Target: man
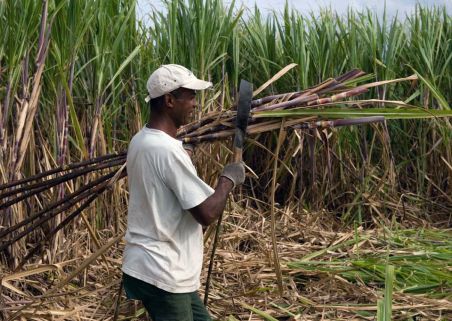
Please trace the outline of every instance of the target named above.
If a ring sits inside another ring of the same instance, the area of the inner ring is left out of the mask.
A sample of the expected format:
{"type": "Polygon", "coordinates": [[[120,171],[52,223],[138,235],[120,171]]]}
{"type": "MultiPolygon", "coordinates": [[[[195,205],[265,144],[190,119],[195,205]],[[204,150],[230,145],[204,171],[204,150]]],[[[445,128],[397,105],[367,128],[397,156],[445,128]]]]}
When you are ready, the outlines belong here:
{"type": "Polygon", "coordinates": [[[191,71],[182,66],[172,64],[162,66],[152,73],[147,83],[150,98],[151,114],[147,125],[133,137],[128,148],[127,165],[129,192],[128,225],[126,236],[126,245],[122,270],[125,291],[129,298],[141,300],[154,321],[212,320],[197,294],[202,263],[203,249],[202,225],[206,226],[215,221],[224,210],[229,192],[236,186],[243,183],[245,176],[244,166],[240,163],[233,163],[225,166],[214,190],[199,178],[188,154],[184,149],[181,141],[175,139],[178,127],[186,124],[196,105],[196,91],[209,88],[212,84],[196,78],[191,71]]]}

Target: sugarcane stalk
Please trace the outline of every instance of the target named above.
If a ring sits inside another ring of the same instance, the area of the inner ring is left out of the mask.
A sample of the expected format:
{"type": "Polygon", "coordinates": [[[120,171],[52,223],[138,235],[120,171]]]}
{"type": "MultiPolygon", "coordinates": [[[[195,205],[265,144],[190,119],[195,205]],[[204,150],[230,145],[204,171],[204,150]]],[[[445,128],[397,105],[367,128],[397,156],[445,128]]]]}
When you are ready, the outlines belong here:
{"type": "Polygon", "coordinates": [[[233,122],[235,121],[235,112],[230,112],[232,113],[228,113],[228,115],[224,115],[220,117],[216,117],[216,119],[201,126],[183,135],[182,137],[192,137],[209,132],[212,132],[216,130],[213,128],[218,128],[222,126],[229,127],[233,126],[233,122]]]}
{"type": "Polygon", "coordinates": [[[291,126],[292,128],[297,129],[303,129],[326,128],[331,128],[344,126],[359,125],[363,124],[372,123],[382,122],[385,120],[384,116],[373,116],[369,117],[365,117],[352,119],[324,120],[313,122],[304,123],[291,126]]]}
{"type": "Polygon", "coordinates": [[[273,262],[277,281],[278,289],[280,296],[284,295],[283,294],[283,284],[282,275],[279,257],[277,246],[276,233],[276,227],[275,204],[276,183],[277,175],[277,171],[279,159],[280,148],[283,142],[285,136],[284,129],[284,125],[285,119],[283,118],[280,122],[280,128],[275,152],[274,157],[273,169],[271,185],[270,198],[271,205],[270,210],[270,231],[272,242],[273,262]]]}
{"type": "Polygon", "coordinates": [[[254,110],[254,108],[277,99],[284,98],[288,98],[288,101],[298,97],[302,95],[317,93],[322,93],[322,94],[341,87],[346,88],[341,82],[352,79],[356,78],[365,74],[365,73],[358,69],[354,69],[335,78],[329,79],[317,85],[307,89],[300,91],[288,93],[273,95],[254,100],[250,103],[254,110]]]}
{"type": "Polygon", "coordinates": [[[203,301],[204,305],[207,306],[208,304],[209,293],[210,287],[210,283],[211,275],[213,270],[213,266],[214,260],[213,261],[214,254],[218,244],[219,236],[221,228],[221,223],[223,216],[223,212],[220,213],[216,227],[214,239],[212,247],[212,253],[209,261],[208,272],[205,284],[204,300],[203,301]]]}
{"type": "Polygon", "coordinates": [[[221,112],[217,111],[206,114],[202,119],[198,120],[196,120],[186,125],[185,125],[178,129],[176,137],[180,138],[184,136],[189,133],[194,131],[201,127],[202,127],[214,121],[232,114],[232,111],[227,110],[229,111],[223,112],[221,112]]]}
{"type": "Polygon", "coordinates": [[[204,128],[201,129],[191,133],[184,136],[184,140],[186,138],[198,137],[196,136],[204,135],[221,131],[231,128],[233,123],[231,122],[229,126],[224,124],[222,124],[215,126],[204,128]]]}
{"type": "Polygon", "coordinates": [[[354,69],[352,70],[347,72],[335,78],[338,82],[343,82],[357,78],[366,74],[366,73],[359,69],[354,69]]]}
{"type": "Polygon", "coordinates": [[[311,94],[313,95],[305,96],[301,96],[292,100],[272,105],[261,107],[257,107],[252,110],[254,112],[268,111],[271,110],[285,109],[296,106],[299,106],[310,101],[312,101],[317,99],[320,97],[316,94],[311,94]]]}
{"type": "MultiPolygon", "coordinates": [[[[268,110],[281,109],[289,108],[298,105],[296,102],[303,103],[305,98],[313,94],[324,94],[331,91],[339,89],[349,89],[340,82],[350,80],[366,74],[357,68],[335,78],[331,78],[311,88],[302,91],[273,95],[257,99],[252,101],[252,112],[268,110]],[[286,100],[286,101],[277,104],[273,104],[266,106],[261,106],[279,99],[286,100]],[[288,103],[289,100],[293,103],[288,103]]],[[[209,130],[206,132],[198,130],[216,119],[219,123],[218,115],[223,120],[230,116],[223,113],[214,112],[214,113],[206,115],[202,120],[188,124],[178,131],[178,137],[192,137],[209,132],[214,132],[214,130],[209,130]]],[[[322,98],[325,102],[329,102],[352,96],[352,95],[342,97],[341,93],[330,97],[322,98]]],[[[350,91],[356,95],[363,92],[350,91]]],[[[311,104],[315,104],[310,100],[315,97],[313,97],[307,99],[311,104]]],[[[318,104],[317,99],[316,104],[318,104]]]]}
{"type": "MultiPolygon", "coordinates": [[[[28,193],[24,193],[24,194],[15,198],[0,205],[0,210],[6,209],[7,208],[21,201],[37,194],[46,190],[52,186],[40,186],[42,187],[33,190],[28,193]]],[[[6,196],[1,198],[0,199],[2,199],[8,196],[6,196]]]]}
{"type": "MultiPolygon", "coordinates": [[[[302,103],[306,100],[309,101],[314,98],[318,98],[318,96],[309,97],[308,93],[314,93],[323,89],[328,88],[337,83],[334,78],[329,80],[321,84],[310,89],[301,91],[268,96],[255,100],[253,100],[251,104],[253,108],[250,110],[253,112],[259,111],[289,108],[302,103]],[[283,100],[288,99],[287,101],[278,104],[274,104],[267,106],[260,106],[262,105],[282,98],[283,100]],[[290,100],[293,103],[288,103],[290,100]]],[[[178,130],[177,137],[191,137],[208,132],[212,132],[215,131],[210,129],[205,132],[199,129],[208,125],[210,126],[212,122],[217,121],[217,122],[229,120],[234,121],[235,111],[229,111],[229,113],[221,113],[215,112],[211,114],[207,114],[202,120],[193,122],[184,126],[178,130]],[[220,120],[218,116],[220,116],[220,120]]]]}
{"type": "MultiPolygon", "coordinates": [[[[115,175],[115,171],[101,177],[90,183],[81,187],[81,188],[58,201],[53,203],[46,208],[35,214],[27,218],[13,226],[6,229],[0,232],[0,239],[20,228],[25,225],[33,221],[39,217],[43,216],[49,213],[49,215],[42,218],[37,222],[33,223],[33,225],[28,229],[20,234],[16,235],[13,239],[7,241],[9,244],[13,243],[25,235],[30,231],[41,225],[48,220],[73,206],[79,202],[84,198],[90,195],[91,189],[107,180],[111,178],[115,175]],[[63,204],[65,205],[54,211],[58,207],[63,204]]],[[[3,243],[0,247],[0,251],[4,248],[3,243]]]]}
{"type": "MultiPolygon", "coordinates": [[[[10,177],[16,179],[22,167],[28,145],[30,140],[34,118],[37,112],[39,104],[39,98],[41,93],[42,83],[42,76],[44,72],[45,64],[48,52],[49,46],[51,26],[47,21],[48,17],[48,0],[42,0],[42,5],[41,24],[39,34],[37,59],[35,61],[36,69],[31,86],[31,95],[25,99],[23,110],[26,111],[24,121],[19,123],[18,128],[18,132],[12,158],[10,177]]],[[[28,84],[24,84],[24,86],[28,86],[28,84]]]]}
{"type": "Polygon", "coordinates": [[[56,178],[33,184],[1,193],[0,195],[0,199],[3,199],[11,195],[17,194],[25,191],[29,191],[22,195],[15,198],[5,203],[0,205],[0,210],[8,207],[22,200],[30,197],[35,195],[44,190],[78,177],[91,172],[108,168],[121,165],[125,162],[122,158],[105,164],[101,163],[90,167],[81,169],[56,178]]]}
{"type": "Polygon", "coordinates": [[[32,181],[36,180],[52,175],[62,172],[71,170],[90,165],[108,160],[111,160],[115,158],[125,158],[127,151],[124,151],[117,154],[110,154],[98,157],[84,161],[70,164],[63,166],[57,167],[48,171],[44,172],[25,178],[0,185],[0,191],[4,189],[28,183],[32,181]]]}
{"type": "Polygon", "coordinates": [[[304,91],[301,91],[297,92],[285,93],[283,94],[273,95],[254,100],[251,102],[252,110],[256,107],[273,101],[279,99],[288,100],[296,98],[301,95],[304,91]]]}
{"type": "Polygon", "coordinates": [[[311,101],[307,103],[307,106],[320,105],[334,102],[347,98],[359,95],[368,92],[368,88],[357,88],[351,90],[334,95],[330,97],[321,98],[316,100],[311,101]]]}
{"type": "MultiPolygon", "coordinates": [[[[196,144],[215,141],[223,140],[231,137],[234,133],[234,129],[229,129],[223,131],[204,135],[196,137],[189,137],[181,139],[185,143],[196,144]]],[[[260,122],[249,125],[247,129],[247,134],[256,134],[273,130],[280,128],[280,121],[277,119],[264,122],[260,122]]],[[[311,120],[316,119],[316,116],[308,116],[301,119],[299,118],[286,121],[285,124],[286,127],[291,127],[297,124],[311,120]]],[[[254,123],[257,119],[250,118],[250,123],[254,123]]]]}
{"type": "Polygon", "coordinates": [[[184,138],[181,140],[185,143],[196,144],[209,141],[218,140],[224,139],[233,135],[234,134],[234,130],[232,128],[231,130],[227,130],[220,132],[209,134],[203,135],[196,137],[190,137],[184,138]]]}
{"type": "Polygon", "coordinates": [[[112,184],[111,180],[115,178],[118,180],[126,176],[126,172],[121,170],[121,173],[112,178],[110,181],[107,181],[97,186],[92,192],[93,194],[76,210],[70,214],[59,224],[51,231],[47,233],[45,237],[26,255],[15,269],[15,271],[20,270],[27,261],[41,249],[43,245],[51,239],[59,230],[63,228],[74,218],[78,215],[86,208],[102,193],[112,184]]]}
{"type": "Polygon", "coordinates": [[[310,90],[308,90],[306,94],[308,95],[317,94],[321,91],[323,90],[325,91],[329,91],[330,89],[331,88],[336,86],[340,83],[333,78],[330,78],[320,84],[316,86],[310,90]]]}
{"type": "MultiPolygon", "coordinates": [[[[307,89],[301,91],[294,95],[291,99],[295,98],[301,95],[307,95],[317,93],[315,94],[322,95],[332,91],[339,89],[343,89],[348,88],[341,83],[356,78],[366,74],[364,72],[358,69],[354,69],[352,70],[332,79],[328,79],[321,83],[307,89]]],[[[286,95],[282,94],[278,96],[286,95]]]]}
{"type": "Polygon", "coordinates": [[[31,250],[27,254],[18,265],[14,271],[20,270],[27,261],[41,249],[43,245],[51,239],[58,231],[64,227],[74,218],[79,214],[93,202],[99,195],[101,193],[107,188],[105,186],[99,189],[97,193],[88,198],[78,209],[73,212],[68,216],[50,232],[46,234],[46,236],[31,250]]]}

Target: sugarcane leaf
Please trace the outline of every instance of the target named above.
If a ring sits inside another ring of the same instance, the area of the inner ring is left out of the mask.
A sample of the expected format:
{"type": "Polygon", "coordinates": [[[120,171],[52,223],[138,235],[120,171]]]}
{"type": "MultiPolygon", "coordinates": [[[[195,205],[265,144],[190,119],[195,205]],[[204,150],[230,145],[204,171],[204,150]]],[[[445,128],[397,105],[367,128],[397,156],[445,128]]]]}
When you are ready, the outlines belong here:
{"type": "Polygon", "coordinates": [[[107,88],[111,86],[116,79],[122,72],[129,63],[138,55],[140,51],[141,45],[139,45],[135,47],[135,48],[123,62],[118,69],[111,79],[109,83],[105,86],[104,90],[104,94],[107,89],[107,88]]]}
{"type": "Polygon", "coordinates": [[[386,321],[385,318],[385,308],[384,301],[382,300],[378,300],[377,303],[377,317],[376,315],[377,321],[386,321]]]}
{"type": "Polygon", "coordinates": [[[392,303],[393,291],[394,277],[395,279],[394,266],[392,265],[387,265],[386,267],[385,284],[384,305],[385,316],[385,320],[388,321],[392,320],[392,303]]]}
{"type": "Polygon", "coordinates": [[[27,294],[22,291],[14,286],[10,283],[7,281],[3,281],[2,279],[1,286],[6,288],[24,297],[27,297],[27,294]]]}
{"type": "Polygon", "coordinates": [[[340,119],[338,118],[346,119],[369,116],[383,116],[387,119],[424,119],[444,117],[452,117],[452,110],[427,110],[420,108],[364,108],[360,109],[354,108],[339,108],[317,109],[313,109],[304,108],[304,109],[289,110],[275,111],[257,112],[252,115],[257,118],[264,117],[295,117],[318,116],[325,119],[340,119]]]}
{"type": "Polygon", "coordinates": [[[241,302],[239,303],[245,308],[255,313],[261,317],[268,321],[278,321],[277,319],[272,317],[272,316],[267,313],[263,311],[253,307],[245,303],[241,302]]]}
{"type": "Polygon", "coordinates": [[[276,74],[270,79],[253,92],[253,97],[257,95],[267,88],[270,85],[286,74],[288,71],[297,66],[297,64],[293,63],[285,67],[276,74]]]}
{"type": "Polygon", "coordinates": [[[418,77],[429,89],[432,94],[437,100],[441,107],[446,110],[451,110],[450,106],[448,104],[446,99],[445,98],[437,88],[428,80],[419,73],[416,69],[412,68],[416,73],[418,77]]]}
{"type": "Polygon", "coordinates": [[[420,93],[419,89],[415,91],[411,96],[404,100],[404,103],[408,104],[409,103],[416,98],[419,97],[420,93]]]}
{"type": "Polygon", "coordinates": [[[375,79],[375,75],[373,73],[369,73],[359,77],[345,81],[342,83],[347,86],[352,87],[357,86],[355,85],[361,82],[364,82],[375,79]]]}
{"type": "Polygon", "coordinates": [[[77,115],[70,90],[67,84],[67,82],[63,82],[63,85],[65,88],[67,96],[69,108],[69,114],[73,129],[75,132],[75,141],[77,148],[80,152],[81,153],[81,157],[79,158],[83,159],[87,157],[88,153],[88,152],[85,146],[83,132],[82,134],[82,129],[79,121],[77,115]]]}
{"type": "Polygon", "coordinates": [[[48,296],[60,289],[67,284],[77,275],[82,271],[87,268],[90,264],[97,260],[99,256],[103,255],[107,250],[119,241],[123,237],[124,233],[123,232],[114,237],[109,239],[107,243],[106,243],[100,248],[86,259],[73,271],[63,280],[50,290],[46,292],[44,296],[48,296]]]}

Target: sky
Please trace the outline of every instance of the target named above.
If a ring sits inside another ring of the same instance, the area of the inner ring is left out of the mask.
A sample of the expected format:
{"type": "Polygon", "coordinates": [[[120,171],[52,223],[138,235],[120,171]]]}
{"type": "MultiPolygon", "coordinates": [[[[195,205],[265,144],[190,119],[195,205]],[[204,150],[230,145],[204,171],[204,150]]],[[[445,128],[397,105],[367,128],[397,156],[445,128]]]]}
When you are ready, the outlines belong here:
{"type": "MultiPolygon", "coordinates": [[[[302,12],[319,12],[320,8],[330,7],[340,14],[346,13],[348,6],[360,10],[367,7],[381,15],[384,10],[385,1],[379,0],[292,0],[288,0],[289,6],[302,12]]],[[[416,3],[428,6],[446,6],[447,11],[452,13],[452,0],[386,0],[386,9],[389,16],[392,17],[398,12],[398,17],[404,17],[414,11],[416,3]]],[[[264,12],[271,10],[282,11],[286,0],[235,0],[239,5],[242,3],[249,8],[253,8],[255,3],[264,12]]],[[[145,17],[151,10],[152,5],[158,9],[163,7],[160,1],[152,0],[138,0],[138,8],[137,13],[140,18],[145,17]]],[[[230,0],[225,0],[225,3],[230,3],[230,0]]]]}

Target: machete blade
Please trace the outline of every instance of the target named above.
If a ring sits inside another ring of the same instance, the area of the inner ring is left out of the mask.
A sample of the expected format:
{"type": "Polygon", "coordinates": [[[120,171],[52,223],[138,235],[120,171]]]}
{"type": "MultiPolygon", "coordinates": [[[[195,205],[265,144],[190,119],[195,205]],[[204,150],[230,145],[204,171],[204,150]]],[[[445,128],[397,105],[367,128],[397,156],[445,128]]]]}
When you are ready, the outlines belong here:
{"type": "Polygon", "coordinates": [[[253,87],[251,83],[245,80],[241,80],[239,91],[239,98],[237,106],[236,125],[236,131],[234,141],[234,157],[236,161],[241,161],[242,152],[249,116],[251,106],[251,102],[253,91],[253,87]]]}
{"type": "Polygon", "coordinates": [[[238,103],[237,108],[236,128],[238,128],[245,132],[248,124],[248,120],[251,106],[251,102],[253,90],[251,83],[245,80],[241,80],[239,92],[239,99],[238,103]]]}

